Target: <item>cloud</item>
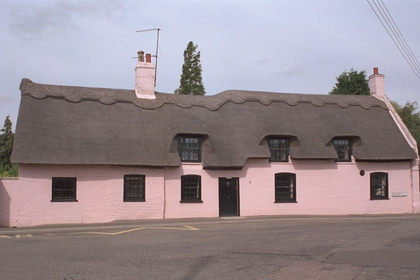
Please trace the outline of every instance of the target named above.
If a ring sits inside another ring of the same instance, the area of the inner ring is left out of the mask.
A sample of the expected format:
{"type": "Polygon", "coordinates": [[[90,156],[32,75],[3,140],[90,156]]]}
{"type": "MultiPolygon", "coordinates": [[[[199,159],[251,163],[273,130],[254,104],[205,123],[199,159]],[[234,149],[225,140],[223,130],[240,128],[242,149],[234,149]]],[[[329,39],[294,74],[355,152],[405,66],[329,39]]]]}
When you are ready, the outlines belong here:
{"type": "Polygon", "coordinates": [[[6,95],[0,95],[1,104],[2,106],[5,105],[10,104],[16,100],[10,96],[6,95]]]}
{"type": "Polygon", "coordinates": [[[299,76],[308,73],[308,71],[306,67],[304,65],[300,64],[284,64],[280,67],[281,69],[276,74],[277,77],[286,77],[299,76]]]}
{"type": "Polygon", "coordinates": [[[108,1],[98,0],[88,1],[56,0],[48,2],[34,2],[24,5],[14,5],[10,13],[12,18],[9,27],[15,36],[23,38],[33,38],[66,33],[67,30],[80,27],[80,19],[102,16],[111,17],[116,13],[126,7],[126,0],[114,1],[108,1]]]}
{"type": "Polygon", "coordinates": [[[259,65],[269,64],[273,62],[273,61],[272,59],[264,58],[266,59],[262,59],[257,62],[258,66],[259,65]]]}

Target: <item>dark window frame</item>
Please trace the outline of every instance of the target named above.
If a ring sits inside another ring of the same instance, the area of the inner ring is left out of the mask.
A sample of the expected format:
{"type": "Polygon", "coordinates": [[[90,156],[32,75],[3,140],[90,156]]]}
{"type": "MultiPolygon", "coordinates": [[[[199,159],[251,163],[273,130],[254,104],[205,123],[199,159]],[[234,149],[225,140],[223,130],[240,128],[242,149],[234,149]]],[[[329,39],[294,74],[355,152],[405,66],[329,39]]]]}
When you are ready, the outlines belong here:
{"type": "Polygon", "coordinates": [[[269,161],[272,162],[288,162],[289,160],[289,140],[288,138],[280,137],[269,137],[267,141],[270,152],[270,156],[269,161]],[[275,147],[274,141],[282,141],[286,142],[284,144],[285,148],[280,147],[278,148],[275,147]]]}
{"type": "Polygon", "coordinates": [[[52,196],[51,202],[77,202],[77,178],[75,177],[52,177],[51,183],[52,187],[52,196]]]}
{"type": "Polygon", "coordinates": [[[373,172],[371,173],[370,174],[370,199],[373,200],[385,200],[389,199],[389,186],[388,173],[384,172],[373,172]],[[384,182],[384,178],[385,180],[385,185],[384,182]]]}
{"type": "Polygon", "coordinates": [[[338,158],[334,160],[337,162],[351,162],[352,160],[352,142],[350,138],[334,138],[332,142],[335,149],[337,153],[338,158]],[[347,149],[344,149],[343,146],[347,146],[347,149]],[[343,143],[345,141],[348,143],[343,143]],[[345,157],[347,156],[348,158],[345,157]]]}
{"type": "Polygon", "coordinates": [[[145,175],[137,174],[126,174],[128,175],[124,175],[124,180],[123,201],[126,202],[144,202],[145,200],[145,195],[146,191],[145,190],[146,188],[145,175]],[[130,180],[134,178],[137,179],[141,179],[142,185],[141,187],[134,185],[133,187],[132,182],[137,181],[141,181],[139,180],[130,180]],[[133,195],[136,194],[137,192],[137,195],[133,195]]]}
{"type": "Polygon", "coordinates": [[[296,193],[296,174],[294,173],[283,172],[281,173],[276,173],[274,176],[275,184],[274,182],[275,190],[274,188],[275,199],[275,203],[295,203],[297,202],[296,193]]]}
{"type": "Polygon", "coordinates": [[[178,138],[178,151],[181,162],[201,162],[202,144],[202,137],[200,136],[188,135],[179,135],[178,138]],[[191,140],[195,140],[198,142],[194,143],[189,143],[187,142],[191,140]],[[195,145],[198,147],[193,147],[195,145]]]}
{"type": "Polygon", "coordinates": [[[181,178],[181,203],[198,203],[202,202],[201,195],[201,176],[199,175],[182,175],[181,178]]]}

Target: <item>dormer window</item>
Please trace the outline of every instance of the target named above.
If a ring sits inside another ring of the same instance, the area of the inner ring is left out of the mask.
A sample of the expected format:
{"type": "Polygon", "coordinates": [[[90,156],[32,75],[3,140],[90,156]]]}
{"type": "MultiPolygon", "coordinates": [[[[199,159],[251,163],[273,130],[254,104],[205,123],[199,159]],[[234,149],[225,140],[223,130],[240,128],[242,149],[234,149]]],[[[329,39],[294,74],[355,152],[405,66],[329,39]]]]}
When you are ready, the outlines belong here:
{"type": "Polygon", "coordinates": [[[339,158],[334,161],[341,162],[347,162],[351,161],[351,140],[349,139],[334,139],[333,142],[333,144],[337,153],[338,157],[339,158]]]}
{"type": "Polygon", "coordinates": [[[268,138],[268,144],[270,152],[270,162],[286,162],[288,161],[289,151],[288,146],[289,146],[288,142],[289,142],[287,138],[268,138]]]}
{"type": "Polygon", "coordinates": [[[178,150],[180,158],[182,162],[201,162],[201,137],[199,136],[187,136],[183,135],[185,136],[179,136],[178,143],[178,150]]]}

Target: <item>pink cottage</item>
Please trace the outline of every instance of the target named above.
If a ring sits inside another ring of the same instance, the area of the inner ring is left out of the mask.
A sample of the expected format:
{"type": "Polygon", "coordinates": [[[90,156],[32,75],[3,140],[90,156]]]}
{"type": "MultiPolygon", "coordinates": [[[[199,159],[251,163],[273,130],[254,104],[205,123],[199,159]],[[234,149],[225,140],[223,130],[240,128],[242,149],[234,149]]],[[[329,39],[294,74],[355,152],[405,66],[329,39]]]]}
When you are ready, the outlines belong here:
{"type": "Polygon", "coordinates": [[[44,224],[93,223],[121,220],[268,215],[331,215],[419,213],[419,162],[416,143],[384,94],[384,76],[375,71],[370,78],[371,96],[346,96],[291,94],[232,90],[212,96],[191,96],[159,93],[154,91],[154,67],[148,55],[144,61],[143,53],[139,51],[139,61],[136,67],[136,90],[124,90],[38,84],[24,78],[20,86],[21,101],[16,129],[12,160],[19,164],[19,179],[0,181],[0,224],[4,226],[21,227],[44,224]]]}

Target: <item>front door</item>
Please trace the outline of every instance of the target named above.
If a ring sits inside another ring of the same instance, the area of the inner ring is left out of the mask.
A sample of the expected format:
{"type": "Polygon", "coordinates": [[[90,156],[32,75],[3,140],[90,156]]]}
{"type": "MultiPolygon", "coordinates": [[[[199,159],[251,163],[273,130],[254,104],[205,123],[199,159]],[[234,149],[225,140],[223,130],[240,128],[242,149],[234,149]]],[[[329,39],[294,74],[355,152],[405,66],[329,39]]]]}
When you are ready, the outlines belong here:
{"type": "Polygon", "coordinates": [[[219,217],[232,216],[239,216],[239,178],[219,178],[219,217]]]}

